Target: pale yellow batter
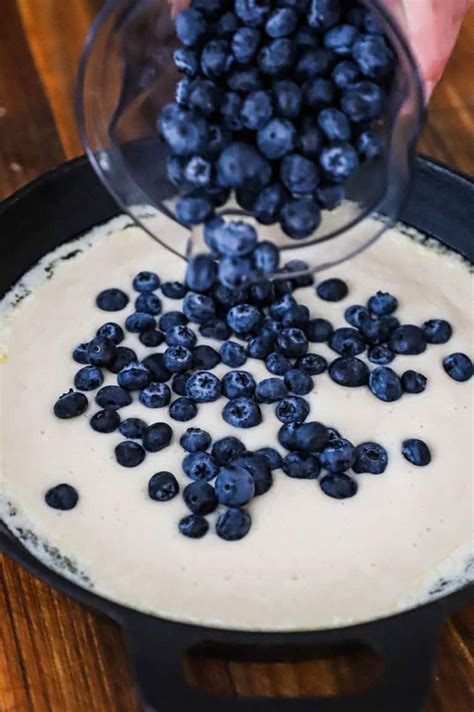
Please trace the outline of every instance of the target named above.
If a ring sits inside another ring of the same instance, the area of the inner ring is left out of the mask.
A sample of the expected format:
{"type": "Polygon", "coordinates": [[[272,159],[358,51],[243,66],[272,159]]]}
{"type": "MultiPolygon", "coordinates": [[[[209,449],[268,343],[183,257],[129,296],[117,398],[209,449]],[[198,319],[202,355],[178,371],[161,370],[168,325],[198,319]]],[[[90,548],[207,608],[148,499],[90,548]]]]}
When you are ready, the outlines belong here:
{"type": "MultiPolygon", "coordinates": [[[[322,302],[310,287],[296,292],[297,300],[309,306],[313,316],[327,317],[337,326],[344,326],[343,312],[347,305],[365,302],[378,288],[399,297],[401,322],[420,324],[431,317],[447,318],[455,331],[448,344],[429,347],[422,356],[397,358],[392,365],[399,374],[412,367],[429,377],[425,393],[405,396],[396,403],[381,403],[366,388],[340,388],[325,374],[314,377],[310,417],[337,428],[354,443],[375,439],[388,449],[389,465],[383,476],[358,475],[359,493],[352,499],[338,501],[324,495],[316,481],[294,480],[275,470],[273,490],[249,504],[254,526],[242,542],[226,543],[211,530],[203,540],[189,540],[178,533],[177,522],[187,511],[180,496],[167,503],[152,502],[147,495],[147,483],[152,474],[165,469],[175,473],[183,487],[188,481],[181,471],[183,452],[177,441],[185,428],[194,425],[207,429],[215,439],[231,434],[240,437],[249,449],[277,445],[278,422],[270,405],[263,406],[264,424],[248,430],[233,429],[220,418],[225,399],[200,406],[196,420],[180,424],[168,418],[167,409],[149,410],[136,402],[121,411],[122,417],[139,416],[150,422],[167,421],[174,429],[173,445],[158,453],[148,455],[141,466],[130,470],[117,465],[112,451],[122,436],[97,434],[88,426],[89,417],[99,408],[92,402],[86,414],[70,421],[56,420],[51,411],[57,396],[69,388],[79,367],[71,358],[72,347],[91,338],[102,322],[124,319],[133,309],[133,299],[126,311],[108,314],[95,308],[95,294],[107,287],[120,287],[131,293],[131,279],[141,269],[155,269],[163,280],[183,278],[183,262],[155,244],[137,228],[127,226],[125,217],[51,254],[4,300],[0,320],[0,514],[14,532],[21,528],[26,545],[51,566],[112,600],[169,618],[234,628],[276,630],[320,628],[367,620],[410,607],[440,592],[440,578],[446,591],[472,578],[473,491],[472,406],[473,383],[456,383],[444,373],[441,363],[444,356],[457,350],[472,353],[472,278],[467,265],[458,256],[431,249],[393,229],[370,250],[324,275],[345,278],[351,293],[342,303],[322,302]],[[61,482],[71,483],[81,495],[77,508],[61,513],[44,505],[44,491],[61,482]],[[428,468],[412,467],[401,455],[401,442],[407,437],[423,438],[434,456],[428,468]],[[58,258],[79,247],[83,252],[65,262],[58,258]],[[52,277],[47,280],[44,268],[55,261],[52,277]],[[12,309],[11,304],[24,292],[31,292],[12,309]]],[[[270,376],[261,362],[250,360],[243,366],[260,378],[270,376]]],[[[129,334],[123,345],[131,345],[142,356],[150,352],[129,334]]],[[[331,358],[336,357],[325,345],[311,344],[310,350],[331,358]]],[[[168,308],[179,308],[179,302],[163,299],[168,308]]],[[[164,223],[168,239],[175,227],[164,223]]],[[[219,365],[214,372],[221,376],[227,367],[219,365]]],[[[105,383],[115,383],[115,376],[109,373],[105,383]]]]}

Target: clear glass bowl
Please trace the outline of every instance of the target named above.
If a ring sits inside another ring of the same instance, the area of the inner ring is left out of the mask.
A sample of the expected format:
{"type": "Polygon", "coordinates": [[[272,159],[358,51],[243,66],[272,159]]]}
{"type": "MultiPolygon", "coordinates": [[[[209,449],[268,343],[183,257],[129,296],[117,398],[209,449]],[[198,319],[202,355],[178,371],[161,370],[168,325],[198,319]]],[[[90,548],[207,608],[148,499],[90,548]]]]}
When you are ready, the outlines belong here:
{"type": "MultiPolygon", "coordinates": [[[[173,52],[179,45],[168,0],[108,0],[96,19],[88,35],[79,70],[77,96],[78,123],[84,146],[99,177],[125,211],[157,241],[186,260],[193,252],[202,250],[201,232],[184,227],[169,240],[163,227],[163,214],[176,221],[174,209],[179,192],[166,176],[167,148],[157,134],[156,121],[162,107],[174,100],[175,85],[180,78],[173,61],[173,52]]],[[[421,127],[424,108],[423,89],[417,66],[404,36],[402,3],[397,0],[361,0],[376,16],[397,57],[397,66],[385,116],[379,127],[384,149],[382,157],[363,164],[346,185],[347,199],[338,209],[323,212],[320,226],[309,238],[296,241],[289,238],[276,226],[262,230],[266,238],[275,241],[288,259],[296,259],[301,248],[305,246],[304,256],[312,271],[324,269],[352,256],[374,242],[399,215],[409,189],[415,143],[421,127]]],[[[234,202],[217,209],[220,214],[246,215],[234,202]]]]}

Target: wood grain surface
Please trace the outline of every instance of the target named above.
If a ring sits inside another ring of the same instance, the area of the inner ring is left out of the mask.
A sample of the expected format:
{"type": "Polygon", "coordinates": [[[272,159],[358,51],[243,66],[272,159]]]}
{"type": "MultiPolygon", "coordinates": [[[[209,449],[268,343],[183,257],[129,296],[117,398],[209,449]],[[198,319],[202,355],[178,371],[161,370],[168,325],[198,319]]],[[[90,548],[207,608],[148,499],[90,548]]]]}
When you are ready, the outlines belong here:
{"type": "MultiPolygon", "coordinates": [[[[15,564],[0,555],[0,712],[138,712],[140,707],[133,689],[120,632],[109,620],[87,611],[33,578],[15,564]]],[[[102,3],[97,0],[0,0],[0,199],[53,166],[82,152],[73,114],[73,94],[78,57],[89,24],[102,3]]],[[[370,681],[375,668],[371,656],[363,652],[290,664],[252,664],[196,659],[186,663],[190,679],[214,692],[255,693],[266,695],[331,694],[351,690],[370,681]]],[[[451,62],[431,101],[427,124],[420,142],[420,150],[474,175],[474,11],[467,17],[451,62]]],[[[471,712],[474,708],[474,607],[467,607],[447,623],[439,646],[433,689],[425,712],[471,712]]]]}

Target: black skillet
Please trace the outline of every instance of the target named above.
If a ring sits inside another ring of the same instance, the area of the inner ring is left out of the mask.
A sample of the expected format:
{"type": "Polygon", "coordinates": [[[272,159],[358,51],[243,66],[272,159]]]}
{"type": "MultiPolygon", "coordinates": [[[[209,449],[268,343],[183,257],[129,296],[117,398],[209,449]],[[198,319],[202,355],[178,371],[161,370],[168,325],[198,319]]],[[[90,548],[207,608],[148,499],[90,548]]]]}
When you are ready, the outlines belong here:
{"type": "MultiPolygon", "coordinates": [[[[360,625],[333,630],[287,633],[254,633],[216,629],[166,621],[116,604],[82,589],[38,562],[0,521],[0,549],[39,578],[78,601],[111,617],[122,627],[128,644],[138,688],[146,707],[163,712],[268,712],[419,712],[428,693],[437,640],[444,620],[469,601],[474,600],[474,585],[470,585],[430,603],[397,615],[360,625]],[[285,659],[291,651],[301,653],[310,648],[363,642],[380,655],[384,664],[384,678],[378,686],[359,695],[328,698],[281,699],[210,697],[188,686],[183,677],[180,661],[184,652],[195,646],[207,646],[240,659],[285,659]]],[[[0,297],[48,251],[118,214],[116,205],[97,179],[86,158],[79,158],[50,172],[19,191],[0,206],[0,297]]],[[[402,216],[405,222],[440,240],[469,259],[474,261],[474,182],[439,165],[421,158],[417,161],[415,181],[409,202],[402,216]]]]}

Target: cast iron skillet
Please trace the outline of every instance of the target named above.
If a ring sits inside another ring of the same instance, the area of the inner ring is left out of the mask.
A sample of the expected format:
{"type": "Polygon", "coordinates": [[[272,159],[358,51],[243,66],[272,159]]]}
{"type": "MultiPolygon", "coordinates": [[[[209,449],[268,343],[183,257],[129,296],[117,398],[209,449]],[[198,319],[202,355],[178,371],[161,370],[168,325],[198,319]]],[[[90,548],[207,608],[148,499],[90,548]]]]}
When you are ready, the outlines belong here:
{"type": "MultiPolygon", "coordinates": [[[[470,585],[430,603],[398,615],[355,626],[325,631],[285,633],[254,633],[222,630],[166,621],[116,604],[81,588],[40,564],[0,522],[0,549],[39,578],[78,601],[111,617],[121,625],[128,643],[138,688],[145,705],[160,712],[180,712],[186,708],[195,712],[345,712],[419,712],[428,691],[437,638],[445,618],[474,598],[474,585],[470,585]],[[291,650],[300,652],[316,645],[350,644],[355,642],[365,643],[379,654],[384,663],[384,678],[377,687],[358,695],[327,698],[282,699],[209,697],[188,686],[183,678],[180,661],[183,653],[191,647],[210,644],[242,659],[285,659],[291,650]]],[[[62,243],[115,216],[118,208],[95,176],[86,158],[82,157],[53,170],[19,191],[0,206],[1,261],[0,266],[0,296],[46,253],[62,243]]],[[[474,260],[474,182],[440,165],[418,158],[415,182],[409,203],[402,217],[405,222],[439,239],[468,258],[474,260]]]]}

